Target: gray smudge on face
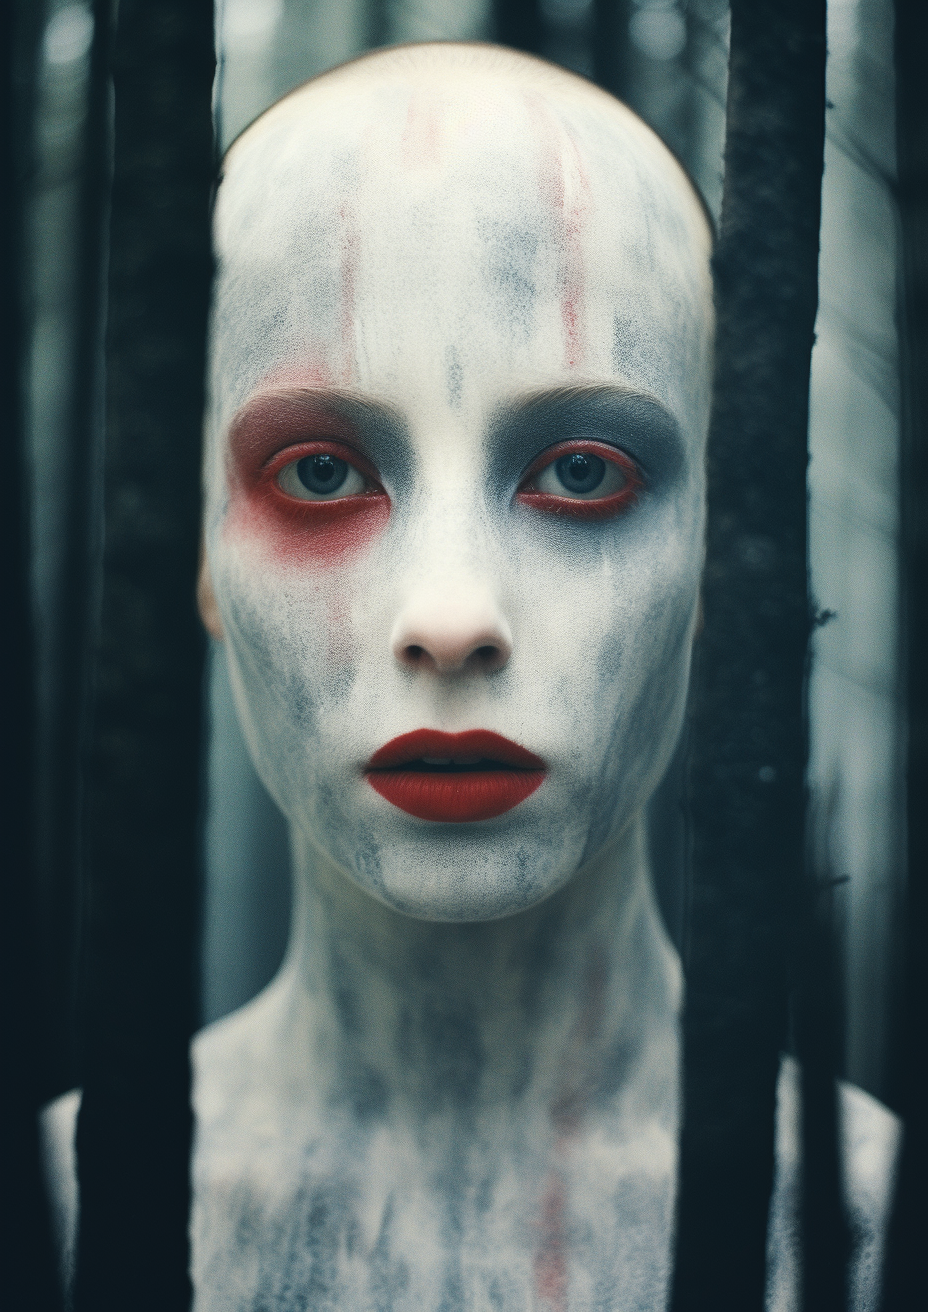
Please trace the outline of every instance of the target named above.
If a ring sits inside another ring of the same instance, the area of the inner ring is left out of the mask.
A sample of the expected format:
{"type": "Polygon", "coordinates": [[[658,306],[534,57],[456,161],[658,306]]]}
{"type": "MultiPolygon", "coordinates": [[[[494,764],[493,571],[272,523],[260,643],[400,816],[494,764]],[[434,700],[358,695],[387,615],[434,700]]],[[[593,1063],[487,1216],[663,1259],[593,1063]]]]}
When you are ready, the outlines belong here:
{"type": "Polygon", "coordinates": [[[535,270],[543,235],[537,222],[534,227],[524,220],[515,223],[486,217],[478,226],[485,249],[485,276],[488,288],[487,307],[498,316],[504,330],[528,340],[532,336],[536,291],[535,270]]]}
{"type": "Polygon", "coordinates": [[[461,404],[462,394],[462,367],[459,354],[453,344],[448,347],[446,355],[447,388],[449,405],[454,410],[458,410],[461,404]]]}

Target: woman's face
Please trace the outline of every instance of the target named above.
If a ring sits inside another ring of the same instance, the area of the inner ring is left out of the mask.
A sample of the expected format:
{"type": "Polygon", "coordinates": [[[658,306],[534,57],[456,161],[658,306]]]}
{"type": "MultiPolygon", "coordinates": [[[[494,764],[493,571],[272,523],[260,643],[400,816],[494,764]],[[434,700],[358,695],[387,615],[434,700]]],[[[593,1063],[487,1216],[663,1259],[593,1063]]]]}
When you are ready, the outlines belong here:
{"type": "Polygon", "coordinates": [[[260,774],[287,816],[355,883],[395,909],[424,918],[467,922],[505,916],[545,899],[624,829],[651,793],[675,744],[684,702],[702,548],[703,450],[711,321],[706,224],[680,171],[657,141],[627,113],[590,90],[566,96],[477,74],[322,82],[274,109],[233,148],[218,204],[219,279],[214,326],[211,443],[207,460],[207,558],[243,725],[260,774]]]}

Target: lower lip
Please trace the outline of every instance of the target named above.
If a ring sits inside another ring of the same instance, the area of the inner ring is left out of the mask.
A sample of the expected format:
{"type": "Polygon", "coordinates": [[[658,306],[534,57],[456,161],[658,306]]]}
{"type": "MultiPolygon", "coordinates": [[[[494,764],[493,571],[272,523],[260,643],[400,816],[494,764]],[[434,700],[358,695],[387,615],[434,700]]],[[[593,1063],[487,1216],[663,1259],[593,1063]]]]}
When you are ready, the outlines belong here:
{"type": "Polygon", "coordinates": [[[546,773],[542,770],[496,769],[490,767],[485,770],[477,769],[459,773],[431,773],[427,771],[407,770],[371,771],[366,775],[372,787],[390,803],[407,813],[423,820],[442,822],[470,822],[494,818],[507,812],[529,797],[543,782],[546,773]]]}
{"type": "Polygon", "coordinates": [[[458,735],[443,735],[438,743],[431,734],[417,732],[387,746],[375,755],[366,773],[367,780],[377,793],[393,805],[416,818],[432,822],[459,823],[492,819],[512,810],[538,789],[546,777],[544,763],[532,754],[485,731],[472,731],[458,735]],[[401,761],[391,767],[390,760],[400,742],[405,746],[406,761],[410,759],[409,752],[415,751],[416,757],[464,757],[472,755],[487,758],[486,766],[452,771],[404,768],[401,761]],[[500,746],[508,759],[497,766],[495,746],[500,746]]]}

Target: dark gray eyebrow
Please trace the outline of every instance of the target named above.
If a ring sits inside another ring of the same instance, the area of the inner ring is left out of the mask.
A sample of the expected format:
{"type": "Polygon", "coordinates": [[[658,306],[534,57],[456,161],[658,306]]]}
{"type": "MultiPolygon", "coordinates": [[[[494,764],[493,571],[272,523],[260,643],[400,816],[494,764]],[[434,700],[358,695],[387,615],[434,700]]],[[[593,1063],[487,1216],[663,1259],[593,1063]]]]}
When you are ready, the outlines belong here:
{"type": "Polygon", "coordinates": [[[495,414],[491,427],[491,463],[495,466],[504,453],[525,468],[545,447],[572,436],[608,441],[629,453],[640,465],[648,478],[666,483],[674,480],[686,464],[686,445],[679,421],[658,398],[638,390],[609,384],[564,386],[524,394],[511,400],[495,414]]]}
{"type": "Polygon", "coordinates": [[[404,426],[401,414],[396,408],[388,403],[376,400],[347,388],[320,387],[297,387],[292,386],[268,390],[268,394],[275,392],[308,398],[313,402],[357,420],[366,420],[371,424],[381,424],[399,429],[404,426]]]}
{"type": "Polygon", "coordinates": [[[306,399],[314,406],[345,418],[355,426],[360,445],[381,473],[393,480],[409,480],[414,460],[409,433],[401,411],[388,402],[373,399],[349,388],[287,386],[267,389],[267,393],[306,399]]]}

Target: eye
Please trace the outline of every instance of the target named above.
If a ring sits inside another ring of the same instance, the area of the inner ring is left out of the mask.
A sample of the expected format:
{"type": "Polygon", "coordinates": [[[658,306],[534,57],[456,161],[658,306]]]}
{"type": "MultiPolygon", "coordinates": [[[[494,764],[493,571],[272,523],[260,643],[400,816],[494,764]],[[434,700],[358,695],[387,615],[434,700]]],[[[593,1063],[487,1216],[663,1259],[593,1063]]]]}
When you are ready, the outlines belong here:
{"type": "Polygon", "coordinates": [[[517,493],[517,500],[538,510],[581,518],[606,518],[618,513],[633,503],[644,482],[636,463],[622,451],[603,442],[575,439],[542,453],[530,468],[517,493]]]}
{"type": "Polygon", "coordinates": [[[621,467],[591,452],[574,451],[554,461],[536,475],[533,482],[538,491],[555,495],[567,495],[585,498],[609,496],[622,490],[628,483],[627,475],[621,467]]]}
{"type": "Polygon", "coordinates": [[[322,452],[305,456],[286,465],[279,473],[277,479],[279,487],[290,496],[307,501],[323,501],[363,494],[370,488],[369,480],[349,462],[332,454],[322,452]]]}

